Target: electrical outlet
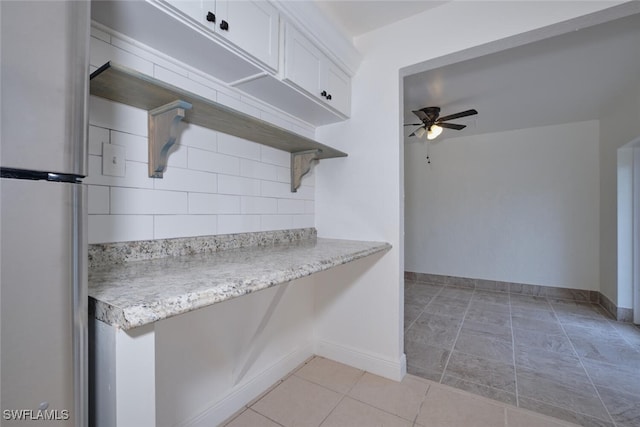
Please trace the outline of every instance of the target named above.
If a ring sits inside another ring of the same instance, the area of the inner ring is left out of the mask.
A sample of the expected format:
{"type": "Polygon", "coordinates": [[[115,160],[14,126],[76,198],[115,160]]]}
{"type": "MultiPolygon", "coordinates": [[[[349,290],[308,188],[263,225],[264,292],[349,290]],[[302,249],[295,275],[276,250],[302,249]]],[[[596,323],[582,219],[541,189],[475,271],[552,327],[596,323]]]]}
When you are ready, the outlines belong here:
{"type": "Polygon", "coordinates": [[[125,147],[103,142],[102,147],[102,174],[112,176],[121,177],[125,177],[125,147]]]}

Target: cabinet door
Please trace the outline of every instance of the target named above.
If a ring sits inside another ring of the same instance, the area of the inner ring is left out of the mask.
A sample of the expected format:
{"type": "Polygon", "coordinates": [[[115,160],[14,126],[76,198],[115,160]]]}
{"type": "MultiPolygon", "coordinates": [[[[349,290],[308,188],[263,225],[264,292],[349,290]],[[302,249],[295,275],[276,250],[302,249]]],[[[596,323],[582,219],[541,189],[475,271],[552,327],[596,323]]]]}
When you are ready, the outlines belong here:
{"type": "Polygon", "coordinates": [[[204,23],[208,10],[215,14],[215,1],[205,0],[166,0],[166,2],[185,15],[192,18],[199,23],[204,23]]]}
{"type": "Polygon", "coordinates": [[[327,94],[331,96],[329,100],[327,96],[326,103],[347,116],[350,116],[351,86],[351,81],[348,75],[345,73],[332,62],[328,60],[325,67],[323,69],[324,75],[321,80],[326,88],[327,94]]]}
{"type": "Polygon", "coordinates": [[[278,39],[279,29],[279,15],[277,9],[269,3],[262,1],[249,1],[217,0],[216,5],[217,14],[216,27],[216,32],[247,53],[272,69],[277,71],[278,63],[278,53],[279,43],[278,39]]]}
{"type": "Polygon", "coordinates": [[[285,51],[285,80],[289,81],[310,94],[316,98],[320,99],[320,94],[324,89],[320,89],[320,71],[325,58],[321,51],[312,44],[289,24],[286,28],[285,51]]]}

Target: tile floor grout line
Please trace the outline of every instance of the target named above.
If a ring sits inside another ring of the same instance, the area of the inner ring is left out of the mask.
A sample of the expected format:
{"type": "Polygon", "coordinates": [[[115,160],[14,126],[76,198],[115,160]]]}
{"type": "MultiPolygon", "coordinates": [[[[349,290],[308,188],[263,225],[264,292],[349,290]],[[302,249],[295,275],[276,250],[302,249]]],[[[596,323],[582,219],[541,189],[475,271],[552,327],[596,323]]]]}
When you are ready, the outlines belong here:
{"type": "MultiPolygon", "coordinates": [[[[327,419],[336,409],[349,393],[366,373],[367,372],[363,370],[359,377],[354,382],[348,390],[344,393],[343,393],[341,397],[336,404],[323,419],[318,425],[318,427],[322,426],[322,425],[327,419]]],[[[313,384],[315,384],[328,390],[334,391],[329,388],[322,385],[309,380],[305,380],[313,384]]],[[[305,378],[299,377],[303,380],[305,378]]]]}
{"type": "MultiPolygon", "coordinates": [[[[516,399],[516,407],[520,407],[519,398],[519,393],[517,376],[516,353],[515,335],[513,325],[512,310],[511,299],[511,295],[509,292],[508,296],[509,318],[510,329],[511,333],[512,341],[512,356],[514,372],[515,397],[516,399]]],[[[505,416],[506,419],[506,413],[505,416]]]]}
{"type": "Polygon", "coordinates": [[[412,423],[412,427],[415,427],[417,423],[417,419],[421,412],[426,400],[428,394],[431,389],[432,385],[428,384],[421,402],[418,408],[418,410],[414,418],[412,423]]]}
{"type": "Polygon", "coordinates": [[[440,379],[441,380],[437,382],[441,384],[445,376],[448,365],[453,354],[454,349],[458,339],[463,325],[467,315],[474,295],[476,291],[475,287],[469,300],[461,321],[457,331],[456,336],[451,347],[451,349],[444,366],[440,379]]]}
{"type": "MultiPolygon", "coordinates": [[[[567,338],[573,350],[577,357],[579,362],[595,392],[597,396],[605,410],[610,420],[614,427],[617,427],[617,424],[611,415],[611,414],[604,402],[588,371],[584,365],[582,358],[575,347],[573,342],[565,330],[564,325],[561,321],[557,314],[553,305],[548,300],[548,302],[551,307],[552,311],[558,320],[558,322],[563,332],[567,338]]],[[[581,412],[573,411],[579,414],[581,412]]],[[[588,414],[582,414],[588,416],[588,414]]]]}
{"type": "Polygon", "coordinates": [[[428,306],[430,305],[434,298],[436,298],[441,292],[444,288],[444,286],[442,285],[437,285],[441,287],[440,288],[433,297],[431,297],[429,301],[423,308],[420,312],[410,324],[403,332],[403,334],[407,332],[416,322],[419,318],[425,311],[428,306]]]}
{"type": "Polygon", "coordinates": [[[615,319],[606,319],[608,323],[612,324],[610,325],[618,335],[625,342],[634,350],[638,353],[640,353],[640,347],[635,345],[626,338],[627,337],[618,331],[618,329],[613,325],[620,324],[629,324],[635,327],[635,323],[622,322],[615,319]]]}

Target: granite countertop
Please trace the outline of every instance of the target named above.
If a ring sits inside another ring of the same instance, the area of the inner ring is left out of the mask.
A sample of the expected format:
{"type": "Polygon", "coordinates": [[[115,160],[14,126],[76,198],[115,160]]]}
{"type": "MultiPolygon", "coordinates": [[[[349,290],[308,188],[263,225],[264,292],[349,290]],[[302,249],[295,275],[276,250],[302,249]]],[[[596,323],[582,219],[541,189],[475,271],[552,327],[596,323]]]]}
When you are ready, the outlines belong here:
{"type": "Polygon", "coordinates": [[[90,269],[89,280],[90,312],[96,319],[125,330],[131,329],[290,281],[377,253],[389,250],[392,246],[387,243],[314,238],[266,246],[251,246],[214,252],[97,266],[90,269]]]}

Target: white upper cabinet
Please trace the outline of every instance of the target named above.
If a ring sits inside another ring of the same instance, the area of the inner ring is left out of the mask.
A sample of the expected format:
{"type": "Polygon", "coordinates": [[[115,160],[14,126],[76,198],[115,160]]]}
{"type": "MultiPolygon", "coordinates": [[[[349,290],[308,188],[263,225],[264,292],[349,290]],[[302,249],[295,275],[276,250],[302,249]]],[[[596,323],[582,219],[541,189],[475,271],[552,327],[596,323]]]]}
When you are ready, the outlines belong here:
{"type": "Polygon", "coordinates": [[[334,62],[328,61],[327,66],[322,68],[322,70],[325,74],[321,77],[321,81],[326,88],[327,94],[325,97],[329,105],[341,112],[347,116],[350,116],[351,104],[351,81],[350,77],[333,63],[334,62]]]}
{"type": "MultiPolygon", "coordinates": [[[[92,20],[116,31],[222,81],[227,85],[292,115],[316,127],[350,118],[351,94],[351,78],[359,63],[356,49],[333,38],[334,32],[326,31],[316,14],[309,12],[307,20],[298,22],[298,14],[305,9],[306,2],[274,2],[263,0],[138,0],[134,1],[92,1],[92,20]]],[[[106,62],[115,58],[104,58],[106,62]]]]}
{"type": "Polygon", "coordinates": [[[279,15],[277,10],[269,3],[262,1],[237,1],[230,0],[216,2],[216,14],[223,19],[216,24],[218,33],[272,69],[276,71],[278,67],[279,29],[279,15]],[[223,21],[228,24],[223,26],[223,21]]]}
{"type": "Polygon", "coordinates": [[[223,38],[272,70],[277,71],[278,65],[278,48],[279,14],[276,8],[269,3],[262,1],[205,0],[166,0],[166,2],[196,22],[223,38]]]}
{"type": "Polygon", "coordinates": [[[215,12],[215,1],[193,0],[166,0],[167,3],[173,6],[181,12],[199,22],[205,17],[207,12],[204,11],[208,8],[211,8],[212,12],[215,12]]]}
{"type": "Polygon", "coordinates": [[[285,27],[285,56],[284,79],[303,90],[317,100],[341,113],[346,117],[350,117],[351,82],[350,77],[344,72],[302,34],[291,25],[287,23],[285,27]]]}

